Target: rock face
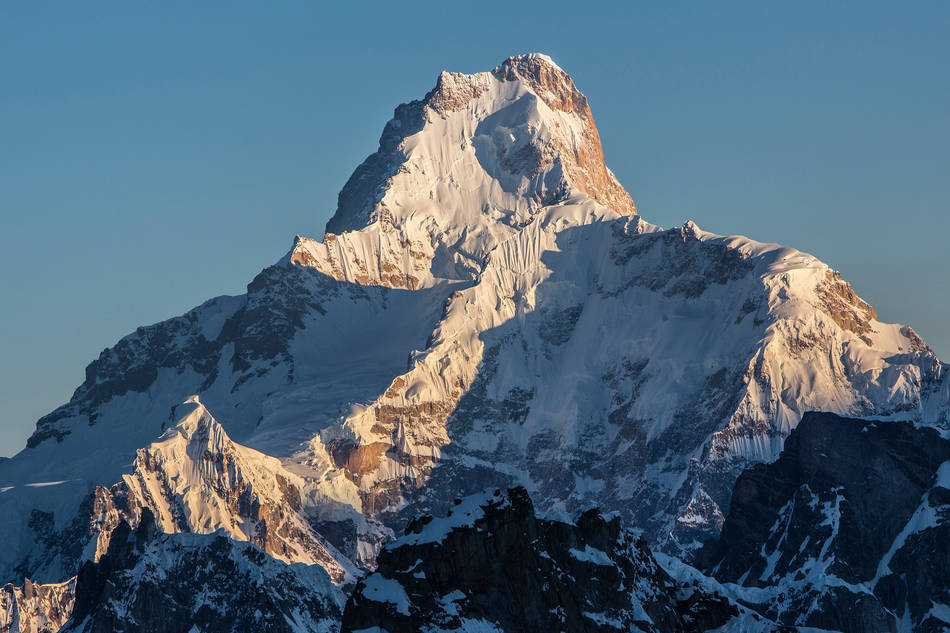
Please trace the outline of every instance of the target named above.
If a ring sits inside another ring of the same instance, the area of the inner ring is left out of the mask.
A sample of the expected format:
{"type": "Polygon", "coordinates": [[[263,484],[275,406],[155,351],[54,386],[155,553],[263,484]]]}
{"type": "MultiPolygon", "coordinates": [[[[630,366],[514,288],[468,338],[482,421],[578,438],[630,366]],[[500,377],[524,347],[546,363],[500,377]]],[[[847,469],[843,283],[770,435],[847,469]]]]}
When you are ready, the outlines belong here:
{"type": "Polygon", "coordinates": [[[405,536],[382,550],[377,571],[361,580],[345,607],[342,631],[373,630],[401,633],[425,631],[650,631],[767,630],[778,628],[721,595],[710,592],[695,583],[679,583],[669,576],[653,557],[643,540],[622,529],[618,518],[607,520],[595,510],[583,513],[574,524],[537,519],[526,491],[517,487],[505,493],[494,491],[458,500],[447,518],[421,517],[407,527],[405,536]]]}
{"type": "Polygon", "coordinates": [[[72,617],[62,630],[66,632],[103,633],[119,632],[182,633],[201,631],[217,633],[255,631],[281,633],[337,631],[343,600],[342,592],[320,566],[289,565],[271,558],[250,544],[236,542],[219,535],[157,534],[150,514],[146,513],[138,528],[134,532],[124,523],[117,528],[107,552],[98,563],[88,562],[81,568],[76,583],[76,600],[72,617]]]}
{"type": "Polygon", "coordinates": [[[21,587],[8,584],[0,589],[0,633],[54,633],[60,629],[72,612],[75,589],[75,578],[65,582],[45,585],[37,584],[26,579],[21,587]]]}
{"type": "Polygon", "coordinates": [[[700,566],[720,580],[748,588],[742,595],[758,603],[762,612],[784,622],[845,631],[941,631],[950,625],[950,576],[950,532],[950,443],[934,430],[905,423],[846,419],[830,414],[807,414],[786,441],[785,449],[776,462],[754,466],[738,478],[720,539],[707,543],[696,559],[700,566]]]}

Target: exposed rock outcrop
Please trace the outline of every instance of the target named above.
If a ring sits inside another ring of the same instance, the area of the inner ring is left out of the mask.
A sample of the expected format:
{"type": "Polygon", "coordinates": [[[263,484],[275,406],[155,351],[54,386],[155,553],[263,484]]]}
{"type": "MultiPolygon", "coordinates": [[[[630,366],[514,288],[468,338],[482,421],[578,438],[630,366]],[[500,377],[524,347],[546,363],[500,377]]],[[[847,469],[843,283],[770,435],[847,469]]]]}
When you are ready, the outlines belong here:
{"type": "Polygon", "coordinates": [[[707,543],[697,556],[697,564],[720,580],[740,584],[765,614],[785,622],[857,633],[867,631],[936,631],[950,626],[950,601],[950,515],[950,443],[935,430],[898,422],[880,422],[841,418],[832,414],[808,413],[786,441],[784,451],[775,463],[757,465],[739,476],[720,538],[707,543]]]}
{"type": "Polygon", "coordinates": [[[75,577],[65,582],[52,584],[36,584],[25,578],[22,586],[8,584],[0,588],[0,633],[57,633],[72,613],[75,594],[75,577]]]}
{"type": "Polygon", "coordinates": [[[521,632],[541,631],[600,632],[621,630],[642,631],[775,630],[779,628],[734,602],[693,582],[680,584],[668,575],[653,557],[643,540],[622,529],[618,518],[607,519],[594,510],[583,513],[574,524],[538,519],[525,489],[517,487],[506,492],[496,491],[457,500],[448,518],[420,517],[407,527],[405,536],[382,551],[378,570],[360,581],[346,606],[342,629],[344,633],[360,630],[385,630],[391,633],[466,630],[521,632]]]}

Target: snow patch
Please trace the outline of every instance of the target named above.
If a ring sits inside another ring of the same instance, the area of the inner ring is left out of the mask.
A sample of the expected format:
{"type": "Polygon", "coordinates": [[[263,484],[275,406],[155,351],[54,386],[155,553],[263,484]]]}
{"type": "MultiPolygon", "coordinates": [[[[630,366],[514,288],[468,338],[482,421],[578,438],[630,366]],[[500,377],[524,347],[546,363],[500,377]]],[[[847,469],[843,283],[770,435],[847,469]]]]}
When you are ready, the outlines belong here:
{"type": "Polygon", "coordinates": [[[366,577],[363,581],[365,587],[362,593],[363,596],[374,601],[388,603],[395,605],[396,609],[400,614],[408,616],[411,603],[409,598],[401,584],[396,580],[385,578],[381,574],[375,573],[366,577]]]}
{"type": "Polygon", "coordinates": [[[614,566],[615,564],[605,552],[589,545],[586,545],[584,550],[579,550],[572,548],[568,551],[574,558],[580,561],[595,564],[601,566],[614,566]]]}

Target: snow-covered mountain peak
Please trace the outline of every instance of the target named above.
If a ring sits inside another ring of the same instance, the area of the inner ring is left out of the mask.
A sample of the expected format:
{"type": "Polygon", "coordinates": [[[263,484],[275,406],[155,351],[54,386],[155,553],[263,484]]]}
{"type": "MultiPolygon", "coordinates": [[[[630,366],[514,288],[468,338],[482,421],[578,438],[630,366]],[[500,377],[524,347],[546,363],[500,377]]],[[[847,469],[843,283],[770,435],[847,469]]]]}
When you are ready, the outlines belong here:
{"type": "MultiPolygon", "coordinates": [[[[600,139],[587,100],[570,77],[545,55],[531,54],[511,57],[490,72],[470,74],[441,72],[434,88],[423,99],[398,106],[380,138],[379,149],[357,168],[339,195],[338,208],[328,224],[324,242],[315,242],[291,254],[292,263],[315,266],[340,280],[410,288],[428,284],[433,278],[472,279],[480,270],[487,252],[522,229],[546,206],[590,201],[604,209],[599,215],[613,217],[637,214],[632,200],[605,163],[600,139]],[[349,273],[347,261],[376,259],[380,269],[349,273]]],[[[589,213],[578,217],[589,221],[589,213]]]]}
{"type": "Polygon", "coordinates": [[[512,56],[505,60],[498,68],[521,63],[533,63],[539,66],[545,66],[561,72],[565,72],[560,67],[549,55],[538,52],[529,53],[512,56]]]}
{"type": "Polygon", "coordinates": [[[172,417],[178,421],[160,437],[159,442],[175,442],[176,438],[180,438],[177,443],[184,443],[190,448],[196,447],[200,450],[210,450],[219,451],[227,449],[231,442],[224,430],[200,401],[199,395],[193,395],[184,402],[173,409],[172,417]]]}
{"type": "Polygon", "coordinates": [[[532,89],[550,107],[557,110],[576,113],[585,117],[588,113],[586,97],[577,89],[571,77],[558,66],[549,56],[539,53],[533,53],[509,57],[492,71],[493,76],[504,81],[524,81],[531,85],[532,89]]]}
{"type": "MultiPolygon", "coordinates": [[[[186,532],[209,533],[221,530],[231,539],[251,542],[279,560],[321,565],[337,582],[352,577],[354,571],[345,560],[314,531],[302,509],[301,490],[305,484],[299,477],[285,470],[279,460],[234,442],[195,395],[173,409],[173,415],[180,416],[178,422],[148,447],[137,451],[132,474],[123,475],[123,483],[112,489],[112,494],[121,501],[115,505],[130,508],[130,522],[136,522],[142,509],[149,509],[161,531],[169,533],[186,532]]],[[[109,535],[102,535],[97,546],[97,552],[105,551],[109,535]]]]}

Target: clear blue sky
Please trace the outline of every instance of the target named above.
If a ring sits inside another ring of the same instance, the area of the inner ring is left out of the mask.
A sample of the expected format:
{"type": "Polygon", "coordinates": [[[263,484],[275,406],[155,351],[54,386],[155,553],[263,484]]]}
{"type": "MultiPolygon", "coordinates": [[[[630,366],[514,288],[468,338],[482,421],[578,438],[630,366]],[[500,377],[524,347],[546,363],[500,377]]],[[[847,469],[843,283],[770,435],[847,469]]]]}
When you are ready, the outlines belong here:
{"type": "Polygon", "coordinates": [[[567,70],[590,99],[609,164],[633,196],[645,218],[666,227],[694,218],[703,229],[784,243],[813,253],[841,271],[885,319],[910,323],[944,357],[950,357],[949,218],[950,152],[950,3],[701,3],[443,3],[194,3],[8,2],[0,4],[0,338],[0,456],[18,452],[38,417],[68,399],[89,361],[133,328],[174,316],[214,295],[241,293],[249,279],[288,250],[295,233],[320,237],[342,185],[354,167],[372,150],[395,105],[424,95],[442,69],[470,72],[490,69],[509,54],[545,51],[567,70]]]}

